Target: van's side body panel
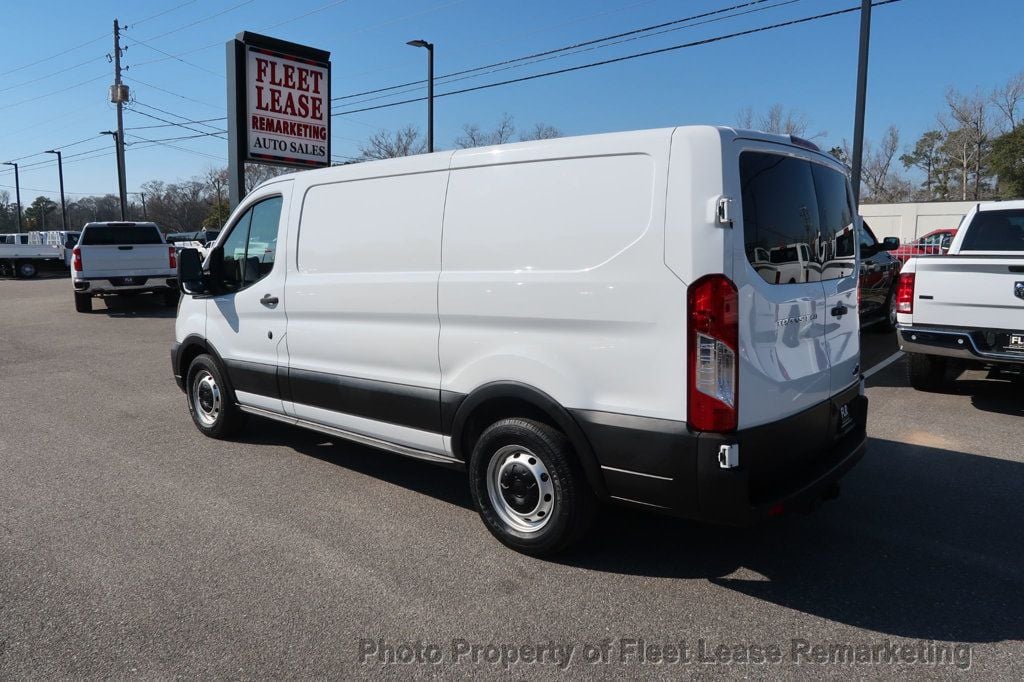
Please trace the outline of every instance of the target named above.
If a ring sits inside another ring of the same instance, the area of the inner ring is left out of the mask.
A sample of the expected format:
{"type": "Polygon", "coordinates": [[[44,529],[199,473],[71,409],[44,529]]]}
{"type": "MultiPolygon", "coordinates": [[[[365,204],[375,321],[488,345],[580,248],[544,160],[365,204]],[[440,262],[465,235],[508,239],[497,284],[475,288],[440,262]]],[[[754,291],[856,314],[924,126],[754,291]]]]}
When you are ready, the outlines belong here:
{"type": "Polygon", "coordinates": [[[675,419],[684,418],[685,287],[663,264],[666,179],[671,129],[461,151],[454,154],[444,221],[443,266],[438,292],[441,333],[439,350],[442,391],[467,394],[490,381],[515,379],[539,389],[566,407],[675,419]]]}
{"type": "Polygon", "coordinates": [[[447,184],[449,155],[436,154],[374,164],[359,164],[327,172],[302,174],[301,206],[288,263],[288,412],[296,417],[434,452],[444,452],[440,430],[437,285],[441,262],[441,228],[447,184]]]}

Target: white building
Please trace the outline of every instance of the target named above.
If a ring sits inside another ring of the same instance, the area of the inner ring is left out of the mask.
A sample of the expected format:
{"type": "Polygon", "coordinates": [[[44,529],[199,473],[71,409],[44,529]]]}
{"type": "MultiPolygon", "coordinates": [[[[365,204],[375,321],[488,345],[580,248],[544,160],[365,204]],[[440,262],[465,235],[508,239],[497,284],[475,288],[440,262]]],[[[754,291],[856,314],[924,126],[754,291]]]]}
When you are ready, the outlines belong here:
{"type": "Polygon", "coordinates": [[[939,228],[954,228],[958,226],[962,218],[978,202],[970,201],[951,202],[902,203],[890,204],[865,204],[860,206],[861,215],[878,238],[893,236],[897,237],[903,242],[911,241],[939,228]]]}

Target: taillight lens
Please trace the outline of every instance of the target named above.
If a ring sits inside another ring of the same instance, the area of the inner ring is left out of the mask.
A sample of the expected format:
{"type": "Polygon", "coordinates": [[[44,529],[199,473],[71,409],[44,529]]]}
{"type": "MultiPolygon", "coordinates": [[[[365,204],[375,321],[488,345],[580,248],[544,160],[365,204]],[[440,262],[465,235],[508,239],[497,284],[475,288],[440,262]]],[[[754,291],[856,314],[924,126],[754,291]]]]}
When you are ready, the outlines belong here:
{"type": "Polygon", "coordinates": [[[81,254],[80,249],[76,246],[72,251],[73,257],[73,261],[72,266],[74,271],[79,272],[83,270],[81,254]]]}
{"type": "Polygon", "coordinates": [[[912,314],[915,284],[915,273],[901,273],[898,282],[896,293],[896,309],[898,313],[912,314]]]}
{"type": "Polygon", "coordinates": [[[735,430],[737,425],[738,371],[736,352],[738,348],[738,302],[737,289],[725,275],[710,275],[700,279],[690,286],[688,292],[688,423],[693,430],[722,432],[735,430]]]}
{"type": "Polygon", "coordinates": [[[176,269],[177,267],[176,255],[176,251],[173,246],[169,248],[169,265],[170,269],[176,269]]]}

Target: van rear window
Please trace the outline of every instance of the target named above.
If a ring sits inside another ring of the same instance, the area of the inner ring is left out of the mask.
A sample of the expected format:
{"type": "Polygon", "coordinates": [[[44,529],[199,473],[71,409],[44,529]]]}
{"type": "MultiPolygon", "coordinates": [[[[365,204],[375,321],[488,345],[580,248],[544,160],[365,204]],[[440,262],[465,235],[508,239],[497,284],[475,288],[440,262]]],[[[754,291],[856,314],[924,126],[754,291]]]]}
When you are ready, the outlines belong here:
{"type": "Polygon", "coordinates": [[[979,211],[969,225],[960,249],[962,251],[1024,251],[1024,210],[995,210],[993,211],[979,211]]]}
{"type": "Polygon", "coordinates": [[[823,165],[795,157],[761,152],[743,152],[740,157],[745,251],[749,262],[763,279],[772,284],[802,283],[845,277],[853,272],[855,256],[852,201],[844,174],[823,165]]]}
{"type": "Polygon", "coordinates": [[[162,243],[158,229],[152,225],[132,225],[94,225],[86,227],[82,234],[80,243],[84,246],[95,245],[134,245],[157,244],[162,243]]]}

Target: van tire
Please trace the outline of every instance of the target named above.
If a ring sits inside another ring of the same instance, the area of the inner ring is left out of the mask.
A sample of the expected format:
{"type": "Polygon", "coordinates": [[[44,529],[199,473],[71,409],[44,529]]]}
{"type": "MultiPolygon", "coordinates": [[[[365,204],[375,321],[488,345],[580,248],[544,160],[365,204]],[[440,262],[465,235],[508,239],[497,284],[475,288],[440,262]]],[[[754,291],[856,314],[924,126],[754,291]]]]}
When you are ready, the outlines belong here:
{"type": "Polygon", "coordinates": [[[75,308],[78,313],[87,313],[92,311],[92,296],[88,294],[75,293],[74,298],[75,308]]]}
{"type": "Polygon", "coordinates": [[[209,437],[217,439],[227,439],[238,433],[245,421],[246,415],[238,407],[234,399],[234,395],[219,365],[213,357],[207,354],[200,354],[190,363],[186,376],[186,398],[190,415],[199,431],[209,437]]]}
{"type": "Polygon", "coordinates": [[[908,379],[912,387],[921,391],[935,391],[941,388],[945,382],[947,365],[946,358],[916,353],[909,353],[908,358],[908,379]]]}
{"type": "Polygon", "coordinates": [[[546,424],[531,419],[509,418],[497,422],[485,429],[474,446],[469,465],[471,494],[477,509],[486,527],[500,542],[517,551],[534,556],[545,556],[564,551],[582,539],[591,525],[597,507],[596,500],[568,439],[561,432],[546,424]],[[517,498],[514,489],[504,484],[505,479],[520,487],[521,496],[517,498]],[[526,519],[520,515],[531,511],[536,518],[526,519]],[[513,506],[517,499],[521,504],[518,514],[513,506]]]}

